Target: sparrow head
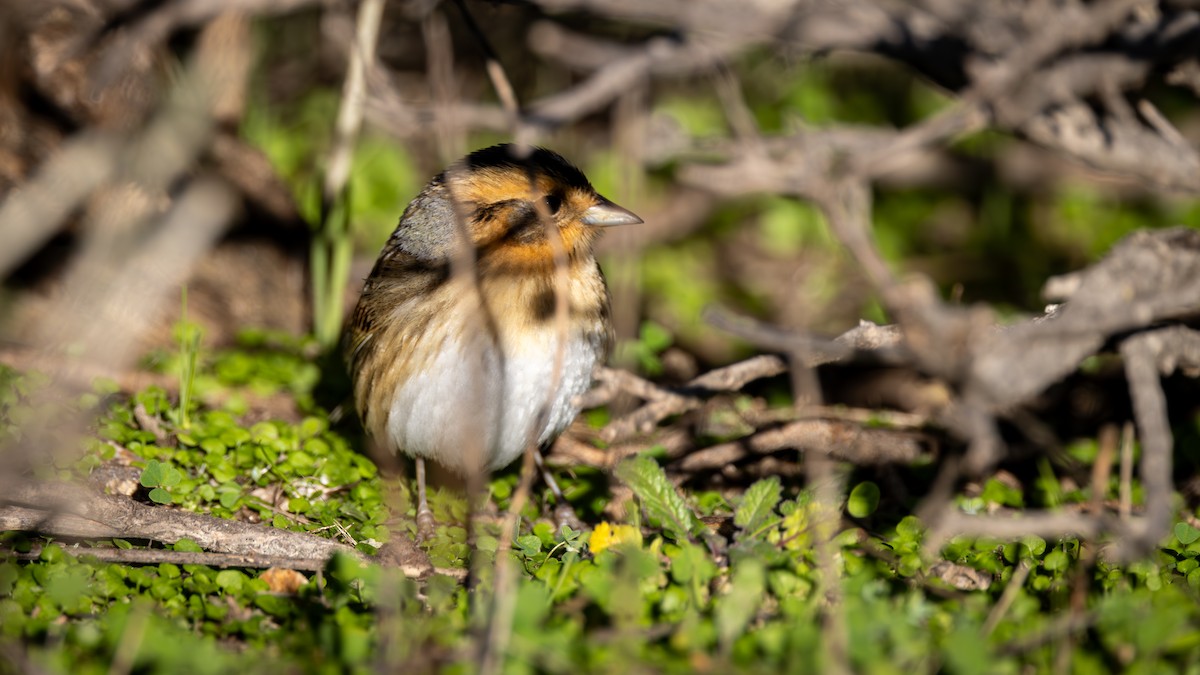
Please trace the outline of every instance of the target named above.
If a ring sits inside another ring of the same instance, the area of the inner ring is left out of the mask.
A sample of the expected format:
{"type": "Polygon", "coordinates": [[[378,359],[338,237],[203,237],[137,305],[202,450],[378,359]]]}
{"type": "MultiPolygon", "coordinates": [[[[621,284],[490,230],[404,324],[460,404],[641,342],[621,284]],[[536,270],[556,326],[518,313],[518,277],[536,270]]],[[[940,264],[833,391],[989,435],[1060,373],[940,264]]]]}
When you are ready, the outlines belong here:
{"type": "Polygon", "coordinates": [[[581,171],[557,153],[543,148],[535,148],[522,158],[516,145],[500,144],[470,154],[436,177],[410,206],[394,236],[402,250],[419,257],[445,259],[452,255],[455,238],[453,224],[461,218],[481,261],[519,269],[542,268],[553,263],[555,245],[546,226],[556,227],[569,258],[589,255],[598,228],[643,222],[639,217],[599,195],[581,171]]]}

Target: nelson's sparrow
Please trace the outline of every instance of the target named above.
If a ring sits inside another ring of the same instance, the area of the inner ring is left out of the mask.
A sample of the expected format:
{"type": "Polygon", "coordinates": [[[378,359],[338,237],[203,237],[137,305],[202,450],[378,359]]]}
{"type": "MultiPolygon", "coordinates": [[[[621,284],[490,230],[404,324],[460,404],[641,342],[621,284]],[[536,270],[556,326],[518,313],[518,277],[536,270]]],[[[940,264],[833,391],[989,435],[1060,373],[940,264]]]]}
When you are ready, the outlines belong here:
{"type": "MultiPolygon", "coordinates": [[[[499,145],[469,154],[432,180],[407,207],[366,281],[345,335],[345,354],[353,383],[356,406],[367,432],[379,443],[415,458],[418,491],[418,528],[423,537],[431,533],[434,521],[425,496],[425,459],[432,460],[460,474],[501,468],[520,456],[530,442],[545,449],[579,413],[572,400],[588,388],[593,367],[605,359],[612,341],[608,290],[591,248],[600,227],[643,222],[636,215],[599,195],[580,170],[552,151],[536,148],[522,159],[511,145],[499,145]],[[566,330],[557,318],[558,291],[566,300],[566,330]],[[565,283],[556,282],[556,251],[565,263],[565,283]]],[[[544,474],[562,506],[561,494],[548,475],[544,474]]]]}

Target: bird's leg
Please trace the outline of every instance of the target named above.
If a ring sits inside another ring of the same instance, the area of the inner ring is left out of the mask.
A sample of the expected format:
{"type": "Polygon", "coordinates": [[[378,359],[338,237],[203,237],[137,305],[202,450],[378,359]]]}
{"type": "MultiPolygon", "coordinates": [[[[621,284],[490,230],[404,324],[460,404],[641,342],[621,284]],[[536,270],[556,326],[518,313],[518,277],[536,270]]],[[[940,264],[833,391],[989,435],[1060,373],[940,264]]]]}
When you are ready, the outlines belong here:
{"type": "Polygon", "coordinates": [[[556,530],[560,530],[565,525],[574,530],[584,529],[584,525],[577,515],[572,506],[568,503],[553,476],[547,469],[540,450],[534,450],[535,461],[543,479],[552,492],[556,501],[554,513],[556,530]]]}
{"type": "Polygon", "coordinates": [[[415,462],[418,497],[416,520],[419,540],[424,541],[429,541],[434,537],[436,530],[436,522],[427,501],[425,463],[423,458],[417,457],[415,462]]]}

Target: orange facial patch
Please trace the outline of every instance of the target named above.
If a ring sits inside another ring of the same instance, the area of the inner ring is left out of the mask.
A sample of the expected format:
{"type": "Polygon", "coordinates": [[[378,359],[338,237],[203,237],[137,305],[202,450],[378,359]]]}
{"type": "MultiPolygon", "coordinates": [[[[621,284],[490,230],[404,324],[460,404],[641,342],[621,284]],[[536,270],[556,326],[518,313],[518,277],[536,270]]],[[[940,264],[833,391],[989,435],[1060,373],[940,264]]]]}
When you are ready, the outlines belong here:
{"type": "Polygon", "coordinates": [[[450,175],[450,183],[454,195],[468,212],[483,212],[482,216],[474,218],[471,223],[473,241],[481,247],[479,265],[501,272],[536,271],[545,272],[553,269],[556,244],[547,236],[513,237],[514,221],[524,221],[517,227],[537,227],[512,212],[521,209],[527,216],[529,206],[535,207],[543,218],[549,218],[561,237],[562,244],[570,259],[586,252],[597,233],[579,221],[584,211],[597,202],[594,192],[576,187],[563,185],[545,174],[534,174],[532,181],[527,173],[510,167],[475,169],[468,174],[450,175]],[[552,213],[537,206],[548,194],[562,198],[557,212],[552,213]]]}

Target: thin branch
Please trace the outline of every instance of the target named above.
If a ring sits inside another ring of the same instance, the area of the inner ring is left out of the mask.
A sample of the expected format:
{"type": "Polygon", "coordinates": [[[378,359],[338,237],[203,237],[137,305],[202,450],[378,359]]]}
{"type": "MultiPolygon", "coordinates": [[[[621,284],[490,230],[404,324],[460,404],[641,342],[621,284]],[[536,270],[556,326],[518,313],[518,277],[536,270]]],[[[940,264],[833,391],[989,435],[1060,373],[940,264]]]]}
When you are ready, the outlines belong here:
{"type": "Polygon", "coordinates": [[[514,132],[514,139],[520,145],[529,145],[529,139],[523,139],[523,135],[520,131],[520,105],[514,88],[497,54],[486,35],[475,20],[464,0],[455,0],[455,4],[485,57],[485,68],[494,90],[509,121],[508,125],[514,132]]]}
{"type": "MultiPolygon", "coordinates": [[[[167,563],[182,565],[194,564],[220,568],[279,568],[313,572],[324,570],[328,562],[328,558],[289,558],[277,556],[246,554],[242,555],[206,552],[189,552],[164,549],[134,549],[67,547],[65,552],[81,558],[93,558],[102,562],[144,565],[167,563]]],[[[4,558],[30,561],[38,559],[42,550],[42,546],[33,546],[29,552],[23,552],[12,550],[0,551],[0,559],[4,558]]]]}
{"type": "Polygon", "coordinates": [[[376,48],[384,5],[384,0],[363,0],[358,8],[355,39],[350,46],[347,58],[347,68],[334,131],[334,138],[328,161],[323,189],[323,198],[326,205],[332,204],[342,192],[348,180],[355,142],[362,122],[364,106],[367,74],[374,66],[376,48]]]}
{"type": "Polygon", "coordinates": [[[1010,577],[1000,598],[989,612],[981,629],[982,634],[986,636],[992,634],[1008,610],[1019,595],[1032,569],[1032,565],[1028,561],[1022,560],[1010,577]]]}
{"type": "Polygon", "coordinates": [[[746,438],[713,446],[688,454],[671,467],[675,470],[691,473],[718,470],[753,454],[765,454],[787,449],[797,449],[824,455],[861,466],[915,462],[924,454],[920,437],[909,432],[872,428],[835,420],[803,420],[772,429],[761,430],[746,438]]]}
{"type": "Polygon", "coordinates": [[[0,524],[0,530],[32,531],[51,535],[91,539],[114,538],[147,539],[170,544],[188,538],[206,550],[237,555],[259,555],[310,559],[327,558],[337,552],[361,558],[355,549],[330,540],[262,525],[244,523],[162,507],[151,507],[126,498],[101,494],[79,485],[5,482],[0,499],[0,524]]]}

